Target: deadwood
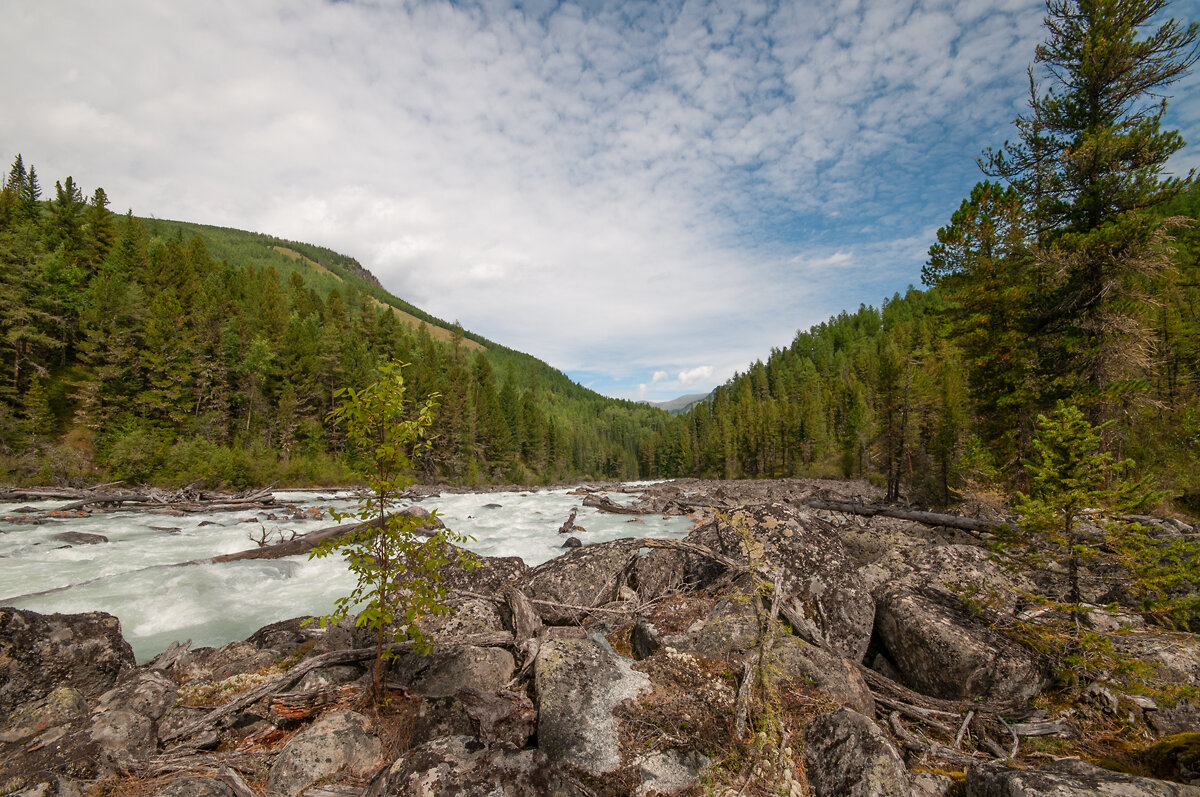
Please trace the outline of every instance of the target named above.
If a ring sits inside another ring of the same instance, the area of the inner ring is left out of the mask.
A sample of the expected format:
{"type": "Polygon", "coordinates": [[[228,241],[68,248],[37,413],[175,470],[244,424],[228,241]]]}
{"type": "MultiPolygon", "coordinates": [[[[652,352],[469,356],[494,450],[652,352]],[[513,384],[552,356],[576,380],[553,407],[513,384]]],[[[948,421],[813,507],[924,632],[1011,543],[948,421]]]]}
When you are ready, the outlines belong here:
{"type": "Polygon", "coordinates": [[[982,519],[883,505],[833,501],[816,498],[802,498],[799,502],[811,508],[869,517],[878,516],[889,517],[916,522],[931,526],[953,528],[977,534],[987,533],[1009,524],[982,519]]]}
{"type": "MultiPolygon", "coordinates": [[[[376,651],[374,647],[329,652],[304,660],[279,677],[251,689],[203,716],[161,737],[163,742],[189,738],[205,730],[218,728],[233,720],[236,714],[244,708],[272,694],[281,693],[307,673],[320,667],[364,661],[374,658],[376,651]]],[[[513,636],[505,631],[444,637],[437,640],[438,645],[512,646],[513,636]]],[[[390,644],[387,649],[395,652],[411,650],[414,643],[406,641],[390,644]]]]}

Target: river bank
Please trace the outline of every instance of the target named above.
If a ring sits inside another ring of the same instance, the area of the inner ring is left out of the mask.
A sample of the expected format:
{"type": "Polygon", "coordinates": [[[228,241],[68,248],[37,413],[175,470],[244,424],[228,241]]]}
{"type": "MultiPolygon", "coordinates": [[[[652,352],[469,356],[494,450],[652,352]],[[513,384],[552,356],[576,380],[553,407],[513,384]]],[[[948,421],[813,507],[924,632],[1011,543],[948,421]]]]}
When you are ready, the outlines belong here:
{"type": "Polygon", "coordinates": [[[441,646],[429,656],[401,651],[388,679],[393,701],[377,710],[366,699],[366,640],[351,628],[320,629],[296,619],[269,625],[239,641],[212,647],[171,646],[138,667],[114,620],[98,615],[46,617],[8,609],[0,611],[0,644],[4,644],[0,782],[17,794],[239,795],[564,794],[807,794],[970,795],[1197,794],[1186,734],[1200,725],[1200,641],[1192,634],[1159,629],[1130,606],[1101,605],[1103,578],[1090,581],[1082,627],[1146,669],[1097,671],[1073,684],[1058,680],[1061,661],[1006,634],[1017,622],[1058,634],[1054,613],[1036,612],[1036,598],[1062,599],[1064,577],[1007,569],[977,532],[810,507],[813,500],[870,503],[880,496],[864,483],[791,481],[766,482],[673,482],[644,489],[633,503],[652,513],[693,509],[696,527],[681,538],[611,540],[576,548],[532,568],[514,557],[485,557],[481,570],[453,574],[452,613],[428,627],[441,646]],[[983,589],[996,598],[986,606],[965,599],[983,589]],[[1126,769],[1120,774],[1071,756],[1126,769]]]}

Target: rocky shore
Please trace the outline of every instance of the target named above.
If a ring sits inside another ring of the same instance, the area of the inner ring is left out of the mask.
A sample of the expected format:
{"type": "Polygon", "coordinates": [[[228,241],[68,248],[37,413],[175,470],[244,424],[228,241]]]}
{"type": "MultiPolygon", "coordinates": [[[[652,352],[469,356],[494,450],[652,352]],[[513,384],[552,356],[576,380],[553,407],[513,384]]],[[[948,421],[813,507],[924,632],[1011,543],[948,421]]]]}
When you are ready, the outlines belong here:
{"type": "MultiPolygon", "coordinates": [[[[900,519],[813,508],[814,499],[866,503],[880,498],[867,484],[817,481],[706,482],[682,480],[648,488],[629,512],[686,513],[697,519],[687,540],[626,539],[578,547],[534,569],[513,558],[486,558],[475,571],[452,570],[452,612],[428,624],[439,646],[427,656],[399,647],[388,674],[389,702],[374,707],[368,699],[369,640],[356,629],[285,620],[217,649],[178,644],[138,667],[114,617],[102,613],[50,616],[0,607],[0,794],[195,797],[381,797],[385,795],[899,795],[1200,795],[1200,638],[1157,627],[1121,601],[1102,572],[1085,579],[1089,608],[1081,621],[1115,666],[1083,682],[1065,683],[1052,645],[1056,619],[1035,598],[1062,599],[1067,586],[1061,572],[1015,572],[989,550],[986,534],[900,519]]],[[[1161,520],[1162,535],[1200,532],[1176,520],[1161,520]]]]}

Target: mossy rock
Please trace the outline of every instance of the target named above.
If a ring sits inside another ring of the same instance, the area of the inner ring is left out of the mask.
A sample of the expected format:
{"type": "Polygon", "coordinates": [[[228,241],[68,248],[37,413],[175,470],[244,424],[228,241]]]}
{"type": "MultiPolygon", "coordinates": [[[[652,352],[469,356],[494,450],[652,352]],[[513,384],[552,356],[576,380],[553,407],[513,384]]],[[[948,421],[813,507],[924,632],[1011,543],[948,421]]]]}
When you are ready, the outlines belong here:
{"type": "Polygon", "coordinates": [[[1200,733],[1193,732],[1173,735],[1144,750],[1141,755],[1147,770],[1156,777],[1183,783],[1200,783],[1200,733]]]}

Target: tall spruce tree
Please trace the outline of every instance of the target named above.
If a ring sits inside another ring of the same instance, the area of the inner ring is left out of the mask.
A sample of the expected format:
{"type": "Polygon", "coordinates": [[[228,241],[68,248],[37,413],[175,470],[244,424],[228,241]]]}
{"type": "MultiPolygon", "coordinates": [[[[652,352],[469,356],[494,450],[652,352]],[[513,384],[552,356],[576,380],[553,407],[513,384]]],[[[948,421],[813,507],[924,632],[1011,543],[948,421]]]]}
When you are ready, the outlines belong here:
{"type": "Polygon", "coordinates": [[[985,173],[1002,178],[1015,188],[1031,210],[1035,226],[1033,254],[1041,272],[1056,276],[1040,300],[1039,331],[1054,341],[1052,369],[1066,376],[1058,390],[1088,392],[1094,418],[1102,416],[1115,391],[1142,376],[1151,358],[1153,341],[1143,317],[1147,290],[1171,262],[1166,233],[1172,223],[1151,211],[1184,189],[1193,178],[1163,178],[1166,161],[1185,144],[1177,132],[1160,128],[1167,102],[1161,92],[1182,77],[1197,58],[1197,24],[1184,27],[1173,19],[1160,23],[1167,0],[1048,0],[1045,24],[1049,36],[1036,50],[1036,62],[1044,66],[1042,86],[1031,69],[1029,110],[1015,121],[1020,141],[985,153],[981,163],[985,173]]]}

